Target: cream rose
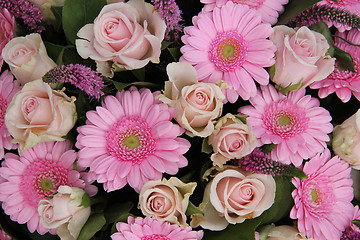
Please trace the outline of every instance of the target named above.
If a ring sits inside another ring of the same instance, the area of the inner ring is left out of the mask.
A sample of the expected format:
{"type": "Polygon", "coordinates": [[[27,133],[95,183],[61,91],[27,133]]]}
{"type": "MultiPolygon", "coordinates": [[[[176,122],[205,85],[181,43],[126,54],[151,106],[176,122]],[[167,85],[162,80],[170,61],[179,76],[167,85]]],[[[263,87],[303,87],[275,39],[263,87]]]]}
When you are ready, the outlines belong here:
{"type": "Polygon", "coordinates": [[[263,174],[253,174],[242,170],[238,168],[229,168],[217,173],[205,188],[204,196],[202,205],[203,207],[204,216],[197,214],[192,216],[191,226],[195,227],[199,225],[206,229],[215,230],[219,231],[225,229],[229,223],[234,224],[241,223],[247,219],[255,218],[271,207],[274,202],[276,187],[276,183],[272,176],[263,174]]]}
{"type": "Polygon", "coordinates": [[[21,151],[23,151],[34,146],[39,142],[54,141],[61,141],[65,140],[63,137],[72,129],[76,121],[77,113],[76,115],[75,97],[70,98],[61,91],[52,90],[50,86],[41,80],[38,80],[28,83],[16,94],[14,96],[7,109],[5,116],[5,123],[8,130],[14,139],[13,141],[20,144],[21,151]]]}
{"type": "Polygon", "coordinates": [[[86,207],[81,206],[82,198],[85,193],[85,191],[79,188],[66,186],[60,186],[57,192],[52,199],[47,200],[47,199],[40,200],[38,207],[38,212],[40,216],[40,223],[45,227],[51,229],[56,229],[57,235],[63,240],[76,240],[83,226],[86,222],[89,217],[91,212],[90,207],[86,207]]]}
{"type": "Polygon", "coordinates": [[[338,125],[334,128],[333,133],[332,146],[334,153],[340,157],[343,160],[349,163],[351,167],[355,169],[360,170],[360,108],[356,113],[349,118],[344,121],[341,125],[338,125]]]}
{"type": "Polygon", "coordinates": [[[256,147],[258,143],[257,138],[254,134],[250,125],[244,123],[231,114],[228,113],[223,117],[216,123],[214,132],[210,135],[208,141],[210,145],[212,145],[214,153],[211,155],[211,159],[214,165],[221,167],[230,159],[239,159],[251,153],[256,147]]]}
{"type": "Polygon", "coordinates": [[[131,0],[126,3],[121,2],[105,5],[95,20],[93,24],[88,24],[81,28],[77,35],[80,39],[76,39],[76,47],[80,56],[84,58],[90,58],[96,61],[97,65],[97,71],[108,77],[113,77],[113,71],[124,69],[130,70],[142,68],[150,61],[158,64],[161,51],[161,43],[164,37],[166,25],[152,5],[141,0],[131,0]]]}
{"type": "Polygon", "coordinates": [[[180,62],[178,63],[170,63],[167,67],[167,73],[169,77],[169,81],[165,82],[165,90],[164,95],[159,98],[160,100],[174,108],[175,111],[174,118],[182,127],[186,129],[188,135],[193,136],[207,137],[214,131],[214,125],[212,121],[220,116],[223,108],[223,101],[225,97],[220,88],[215,84],[198,82],[195,68],[188,63],[184,62],[180,62]]]}
{"type": "Polygon", "coordinates": [[[272,78],[272,81],[278,85],[284,88],[300,83],[302,83],[299,87],[305,87],[313,82],[322,80],[330,74],[334,69],[335,59],[327,55],[327,50],[329,49],[329,45],[323,35],[304,27],[295,30],[286,26],[276,26],[273,33],[270,38],[276,46],[277,50],[275,54],[276,59],[275,68],[275,74],[272,78]]]}
{"type": "Polygon", "coordinates": [[[285,225],[281,225],[273,228],[270,230],[266,239],[267,240],[298,240],[305,239],[312,240],[307,238],[306,237],[306,236],[298,231],[295,227],[285,225]]]}
{"type": "Polygon", "coordinates": [[[57,66],[53,60],[48,57],[44,44],[39,33],[34,33],[23,37],[18,37],[14,38],[6,44],[2,52],[2,56],[5,62],[10,66],[10,70],[19,82],[23,85],[29,82],[37,79],[41,79],[44,74],[53,68],[57,66]]]}
{"type": "Polygon", "coordinates": [[[189,198],[193,192],[196,186],[195,182],[185,184],[177,178],[173,177],[168,180],[164,179],[162,180],[150,181],[145,184],[142,188],[139,197],[139,207],[145,216],[152,216],[160,220],[166,221],[171,223],[178,224],[183,226],[187,226],[185,213],[187,209],[189,202],[189,198]]]}

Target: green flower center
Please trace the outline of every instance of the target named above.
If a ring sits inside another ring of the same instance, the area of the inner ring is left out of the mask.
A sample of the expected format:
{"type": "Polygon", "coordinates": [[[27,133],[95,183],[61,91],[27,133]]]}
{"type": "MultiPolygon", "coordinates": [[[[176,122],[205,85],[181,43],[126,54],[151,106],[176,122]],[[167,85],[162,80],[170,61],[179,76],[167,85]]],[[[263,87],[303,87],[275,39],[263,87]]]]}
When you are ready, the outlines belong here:
{"type": "Polygon", "coordinates": [[[42,179],[40,182],[41,188],[45,191],[49,191],[53,189],[53,183],[50,179],[46,178],[42,179]]]}
{"type": "Polygon", "coordinates": [[[286,126],[291,124],[291,121],[289,117],[282,115],[284,116],[280,116],[278,119],[279,125],[282,126],[286,126]]]}
{"type": "Polygon", "coordinates": [[[317,202],[319,198],[319,196],[316,190],[314,189],[312,189],[310,194],[311,196],[311,201],[313,202],[317,202]]]}
{"type": "Polygon", "coordinates": [[[235,52],[235,48],[234,46],[230,44],[226,44],[223,48],[222,50],[222,54],[225,58],[229,58],[233,57],[235,52]]]}
{"type": "Polygon", "coordinates": [[[140,141],[138,137],[134,135],[129,135],[131,136],[126,137],[123,142],[126,147],[131,149],[135,149],[136,148],[140,145],[140,141]]]}

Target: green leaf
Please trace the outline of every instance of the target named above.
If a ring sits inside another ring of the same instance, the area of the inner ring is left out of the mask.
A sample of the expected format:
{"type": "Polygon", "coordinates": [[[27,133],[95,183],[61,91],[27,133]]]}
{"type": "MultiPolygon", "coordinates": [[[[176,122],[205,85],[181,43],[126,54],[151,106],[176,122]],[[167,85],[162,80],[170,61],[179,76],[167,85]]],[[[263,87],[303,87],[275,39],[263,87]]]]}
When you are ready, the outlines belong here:
{"type": "Polygon", "coordinates": [[[180,55],[181,57],[180,47],[177,47],[173,48],[167,48],[170,53],[176,62],[179,61],[180,55]]]}
{"type": "Polygon", "coordinates": [[[98,15],[101,10],[106,4],[106,0],[66,0],[63,7],[62,14],[62,23],[65,34],[70,43],[75,44],[75,40],[77,37],[77,33],[82,27],[88,23],[92,23],[93,21],[98,15]]]}
{"type": "Polygon", "coordinates": [[[261,151],[266,154],[270,152],[276,145],[277,144],[266,144],[261,147],[261,151]]]}
{"type": "Polygon", "coordinates": [[[247,120],[246,120],[248,116],[242,115],[236,115],[234,116],[245,124],[247,123],[247,120]]]}
{"type": "Polygon", "coordinates": [[[213,148],[212,147],[208,142],[208,136],[206,139],[205,137],[202,143],[202,152],[209,154],[213,152],[213,148]]]}
{"type": "Polygon", "coordinates": [[[302,12],[321,0],[290,0],[288,4],[285,6],[285,10],[283,14],[279,17],[277,25],[280,25],[288,23],[288,22],[302,12]]]}
{"type": "Polygon", "coordinates": [[[254,240],[255,238],[255,230],[259,225],[262,221],[264,217],[264,215],[262,215],[256,218],[246,220],[242,223],[236,224],[235,225],[229,224],[229,225],[225,230],[221,231],[213,231],[205,230],[204,233],[204,238],[202,239],[211,240],[217,240],[221,239],[226,240],[254,240]]]}
{"type": "Polygon", "coordinates": [[[288,169],[289,175],[287,176],[292,177],[297,177],[301,180],[307,179],[308,178],[306,174],[300,169],[294,166],[291,165],[290,164],[288,169]]]}
{"type": "Polygon", "coordinates": [[[167,48],[172,44],[173,44],[173,42],[163,41],[161,44],[161,50],[163,50],[167,48]]]}
{"type": "Polygon", "coordinates": [[[360,220],[353,220],[352,223],[356,225],[356,226],[360,228],[360,220]]]}
{"type": "Polygon", "coordinates": [[[344,51],[337,47],[335,47],[335,52],[334,56],[336,57],[337,63],[339,68],[345,70],[349,70],[353,72],[356,72],[354,68],[354,64],[353,59],[350,54],[344,51]]]}
{"type": "Polygon", "coordinates": [[[330,30],[327,25],[323,22],[318,22],[310,26],[310,30],[311,29],[317,32],[322,34],[326,39],[329,45],[328,53],[332,58],[334,55],[335,51],[333,43],[333,41],[330,30]]]}
{"type": "Polygon", "coordinates": [[[98,231],[102,229],[106,222],[106,220],[103,213],[99,213],[89,217],[89,218],[83,227],[77,239],[78,240],[88,240],[92,238],[98,231]]]}
{"type": "Polygon", "coordinates": [[[185,214],[188,216],[195,214],[199,214],[204,215],[203,211],[202,211],[197,207],[190,201],[189,200],[189,204],[185,214]]]}
{"type": "Polygon", "coordinates": [[[128,214],[134,206],[134,203],[129,201],[127,202],[119,202],[112,205],[108,208],[105,210],[104,214],[107,224],[112,223],[113,223],[122,216],[128,214]]]}
{"type": "Polygon", "coordinates": [[[139,87],[154,88],[161,88],[161,86],[160,85],[148,82],[141,82],[123,83],[124,82],[111,81],[115,86],[116,89],[120,92],[126,88],[126,87],[133,86],[139,87]]]}
{"type": "Polygon", "coordinates": [[[290,178],[281,176],[276,176],[274,178],[276,182],[276,192],[274,204],[268,210],[262,213],[266,215],[263,220],[261,224],[265,224],[279,221],[281,219],[284,217],[289,215],[290,210],[293,205],[293,200],[291,196],[291,193],[294,188],[290,180],[290,178]]]}
{"type": "Polygon", "coordinates": [[[279,85],[278,86],[276,83],[275,88],[284,95],[287,95],[289,91],[295,91],[301,88],[303,84],[303,77],[299,82],[295,84],[291,84],[284,88],[279,85]]]}
{"type": "Polygon", "coordinates": [[[144,82],[145,80],[145,70],[146,72],[145,68],[139,68],[141,69],[136,69],[131,71],[132,73],[139,81],[144,82]]]}
{"type": "Polygon", "coordinates": [[[82,201],[81,203],[78,207],[84,206],[82,207],[86,208],[89,207],[91,204],[91,200],[88,194],[86,193],[84,193],[82,197],[82,201]]]}

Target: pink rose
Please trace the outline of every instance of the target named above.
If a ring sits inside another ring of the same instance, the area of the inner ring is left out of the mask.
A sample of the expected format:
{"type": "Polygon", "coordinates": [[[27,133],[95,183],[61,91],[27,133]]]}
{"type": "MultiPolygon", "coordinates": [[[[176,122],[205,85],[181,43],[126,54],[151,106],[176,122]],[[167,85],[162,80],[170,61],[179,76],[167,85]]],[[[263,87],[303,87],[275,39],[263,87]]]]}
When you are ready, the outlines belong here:
{"type": "Polygon", "coordinates": [[[60,186],[57,192],[52,199],[47,200],[47,199],[40,200],[38,207],[38,212],[40,216],[40,223],[46,228],[52,229],[56,229],[57,234],[61,239],[65,240],[76,240],[83,226],[86,222],[91,212],[90,207],[86,207],[81,206],[82,202],[82,198],[85,193],[85,191],[79,188],[66,186],[60,186]]]}
{"type": "Polygon", "coordinates": [[[213,179],[209,183],[206,187],[204,194],[203,202],[201,205],[206,204],[203,210],[204,216],[198,214],[192,216],[192,227],[200,226],[206,229],[215,230],[222,230],[226,228],[229,223],[234,224],[241,223],[247,219],[255,218],[271,207],[274,201],[276,188],[276,184],[272,176],[263,174],[253,174],[249,172],[246,172],[238,168],[229,168],[217,173],[213,179]]]}
{"type": "Polygon", "coordinates": [[[335,154],[339,156],[343,160],[349,163],[350,166],[355,169],[360,170],[360,108],[356,113],[347,119],[341,124],[336,126],[333,131],[332,147],[335,154]]]}
{"type": "Polygon", "coordinates": [[[2,51],[2,56],[5,62],[10,66],[10,70],[19,82],[23,85],[29,82],[37,79],[41,79],[43,75],[56,66],[55,62],[48,57],[44,44],[39,33],[34,33],[23,37],[18,37],[14,38],[9,42],[7,44],[2,51]]]}
{"type": "Polygon", "coordinates": [[[327,50],[329,49],[329,45],[323,35],[303,26],[295,31],[295,30],[286,26],[276,26],[273,33],[270,38],[276,46],[277,50],[275,54],[276,58],[275,69],[275,74],[272,78],[272,81],[278,85],[284,88],[301,83],[298,88],[307,86],[313,82],[322,80],[330,74],[334,69],[335,59],[327,55],[327,50]]]}
{"type": "Polygon", "coordinates": [[[226,114],[225,116],[218,120],[213,133],[209,137],[208,143],[212,145],[214,153],[212,154],[211,159],[214,165],[221,167],[230,159],[239,159],[251,153],[256,147],[258,143],[257,138],[254,134],[250,125],[245,124],[234,116],[230,114],[226,114]]]}
{"type": "Polygon", "coordinates": [[[223,108],[223,101],[225,97],[220,88],[220,87],[212,83],[199,83],[197,80],[195,68],[188,63],[184,62],[180,62],[178,63],[172,63],[167,66],[167,73],[169,77],[169,81],[165,82],[165,90],[164,95],[159,98],[160,100],[174,108],[175,112],[174,118],[182,127],[186,129],[188,135],[193,136],[207,137],[214,131],[214,125],[212,121],[220,116],[223,108]]]}
{"type": "Polygon", "coordinates": [[[126,3],[121,2],[105,5],[95,20],[93,24],[88,24],[81,28],[78,34],[79,39],[76,40],[76,45],[79,55],[84,58],[90,58],[96,61],[97,65],[97,71],[108,77],[113,77],[113,72],[125,69],[129,70],[142,68],[150,61],[158,63],[161,51],[161,43],[164,37],[166,25],[152,5],[141,0],[131,0],[126,3]]]}
{"type": "MultiPolygon", "coordinates": [[[[15,29],[15,20],[14,18],[9,12],[6,8],[2,8],[1,10],[0,8],[0,53],[2,50],[9,41],[13,38],[15,29]]],[[[3,61],[2,54],[0,54],[0,70],[4,62],[3,61]]]]}
{"type": "Polygon", "coordinates": [[[5,123],[8,130],[14,139],[14,142],[19,143],[21,151],[23,151],[34,146],[39,142],[54,141],[61,141],[65,140],[63,137],[72,129],[76,121],[76,116],[75,97],[69,98],[61,91],[52,90],[50,86],[41,80],[37,80],[32,82],[25,84],[23,88],[17,93],[14,96],[8,107],[5,117],[5,123]]]}
{"type": "Polygon", "coordinates": [[[160,220],[166,221],[171,223],[178,224],[183,226],[187,226],[185,213],[187,209],[189,202],[189,198],[193,192],[196,186],[195,182],[185,184],[177,178],[173,177],[168,180],[164,179],[162,180],[150,181],[145,184],[142,188],[139,197],[139,206],[143,214],[150,217],[152,216],[160,220]]]}

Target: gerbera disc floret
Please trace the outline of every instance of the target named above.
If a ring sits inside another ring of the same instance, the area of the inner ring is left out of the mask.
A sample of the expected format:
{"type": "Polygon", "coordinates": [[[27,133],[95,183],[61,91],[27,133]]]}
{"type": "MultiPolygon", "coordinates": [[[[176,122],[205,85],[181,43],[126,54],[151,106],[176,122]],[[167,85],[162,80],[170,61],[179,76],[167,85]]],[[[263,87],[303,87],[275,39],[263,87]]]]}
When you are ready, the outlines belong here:
{"type": "Polygon", "coordinates": [[[272,42],[267,39],[273,32],[270,24],[261,23],[261,18],[254,9],[250,9],[247,5],[237,4],[230,1],[220,7],[216,6],[211,13],[202,12],[197,16],[193,18],[193,24],[195,25],[184,28],[185,35],[181,38],[185,45],[180,49],[183,55],[180,60],[188,62],[194,66],[197,72],[198,81],[203,82],[215,83],[221,80],[226,81],[228,88],[223,90],[227,101],[233,103],[240,97],[246,100],[256,94],[256,85],[254,80],[263,86],[269,83],[269,73],[263,68],[274,65],[274,53],[276,49],[272,42]]]}
{"type": "Polygon", "coordinates": [[[305,89],[301,89],[295,92],[292,92],[285,96],[277,92],[273,85],[262,86],[255,97],[250,98],[251,106],[240,107],[239,112],[249,116],[247,119],[259,141],[260,145],[267,144],[277,144],[270,153],[270,158],[288,164],[292,163],[296,166],[300,166],[304,159],[310,158],[323,151],[329,138],[327,134],[333,130],[333,126],[330,122],[332,118],[326,109],[319,107],[320,103],[317,99],[305,94],[305,89]]]}
{"type": "Polygon", "coordinates": [[[79,134],[77,140],[76,147],[80,149],[78,164],[83,167],[90,167],[90,173],[95,175],[98,182],[103,183],[105,191],[112,191],[123,188],[127,183],[138,192],[146,181],[160,179],[163,173],[176,174],[179,168],[187,165],[187,161],[183,154],[186,153],[190,146],[189,141],[178,137],[185,131],[180,126],[171,122],[172,118],[172,111],[167,105],[156,100],[154,94],[148,89],[141,89],[139,92],[134,86],[127,91],[123,91],[116,94],[116,96],[106,96],[101,107],[97,107],[95,111],[91,111],[87,113],[87,120],[86,125],[78,127],[79,134]]]}
{"type": "Polygon", "coordinates": [[[336,156],[330,159],[330,152],[327,148],[322,154],[318,154],[304,165],[303,171],[309,178],[302,180],[295,177],[292,181],[296,188],[292,193],[295,203],[289,216],[293,219],[298,219],[298,227],[299,231],[307,235],[308,238],[313,238],[319,240],[340,239],[342,233],[351,222],[353,215],[353,206],[351,202],[353,196],[352,181],[350,174],[351,169],[347,163],[341,160],[336,156]]]}
{"type": "Polygon", "coordinates": [[[38,213],[38,204],[40,200],[49,198],[56,192],[59,186],[64,185],[72,186],[81,188],[85,188],[85,182],[80,179],[80,173],[72,168],[77,156],[76,152],[71,149],[71,144],[68,140],[61,142],[46,142],[40,143],[34,147],[25,151],[19,156],[12,153],[5,154],[5,159],[0,170],[0,175],[5,181],[0,184],[0,201],[2,201],[2,207],[6,214],[10,216],[11,220],[15,221],[21,224],[27,223],[27,226],[30,232],[36,231],[42,235],[49,231],[54,234],[55,230],[50,230],[42,226],[39,221],[40,217],[38,213]]]}

